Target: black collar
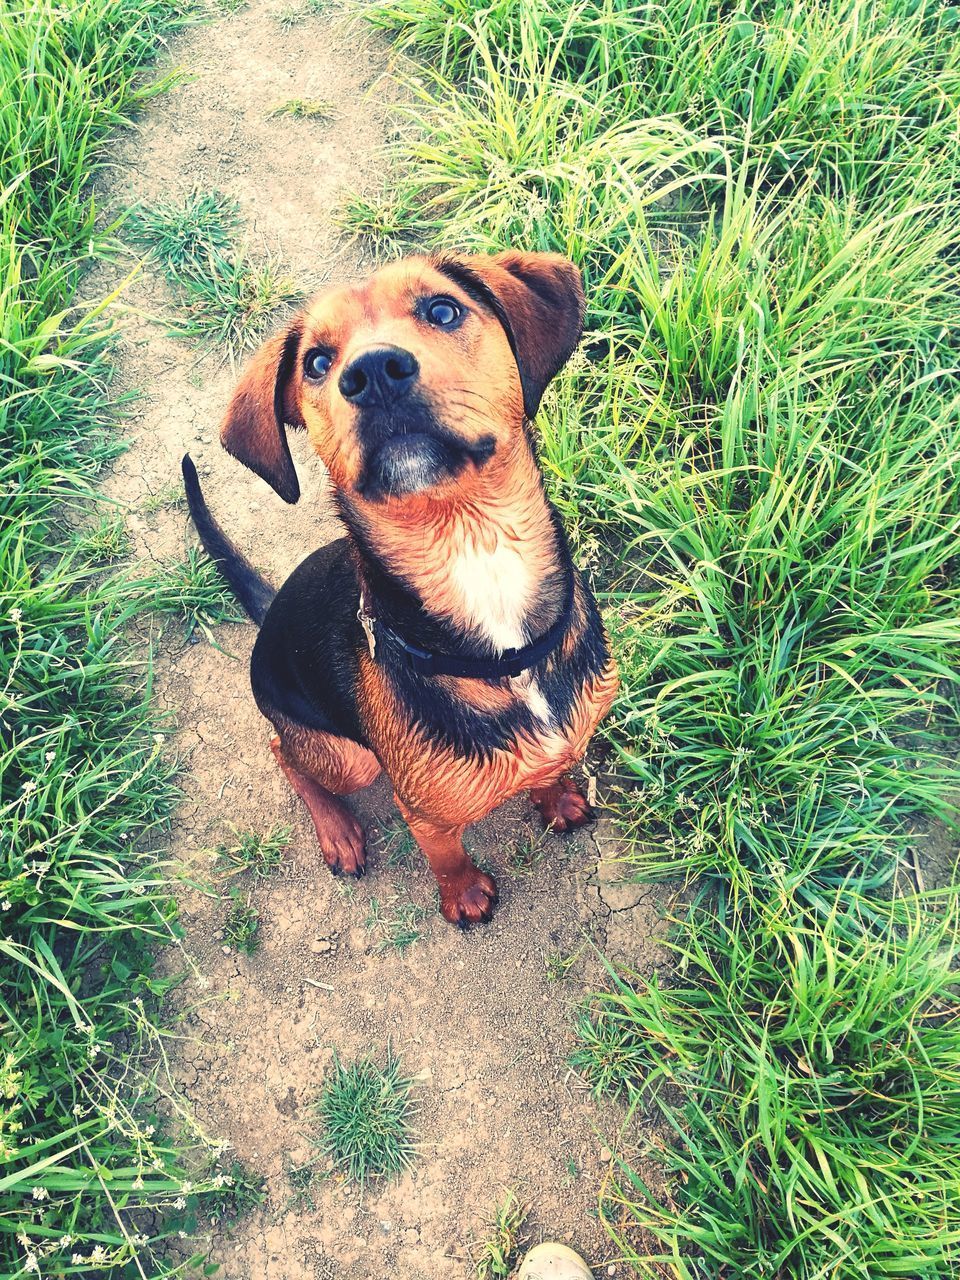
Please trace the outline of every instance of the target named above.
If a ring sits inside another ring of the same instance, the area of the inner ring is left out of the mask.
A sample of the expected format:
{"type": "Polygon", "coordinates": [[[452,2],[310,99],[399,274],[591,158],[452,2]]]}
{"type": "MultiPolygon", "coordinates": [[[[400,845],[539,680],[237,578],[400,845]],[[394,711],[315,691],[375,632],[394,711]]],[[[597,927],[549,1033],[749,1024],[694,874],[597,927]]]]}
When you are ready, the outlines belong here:
{"type": "Polygon", "coordinates": [[[368,614],[362,590],[357,617],[366,635],[371,657],[376,660],[376,646],[383,645],[406,666],[422,675],[441,675],[491,680],[517,676],[550,655],[557,647],[567,631],[574,602],[574,572],[571,566],[567,574],[563,605],[557,619],[542,636],[522,647],[504,650],[497,658],[478,658],[425,650],[408,642],[381,619],[368,614]]]}

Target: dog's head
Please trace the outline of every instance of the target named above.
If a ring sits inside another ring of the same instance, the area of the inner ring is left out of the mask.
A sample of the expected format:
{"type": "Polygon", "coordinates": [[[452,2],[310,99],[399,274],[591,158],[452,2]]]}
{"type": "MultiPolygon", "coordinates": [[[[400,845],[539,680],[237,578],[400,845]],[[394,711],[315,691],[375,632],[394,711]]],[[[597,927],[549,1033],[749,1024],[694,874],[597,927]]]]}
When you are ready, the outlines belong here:
{"type": "Polygon", "coordinates": [[[267,481],[286,502],[297,502],[300,491],[283,426],[306,427],[311,442],[343,495],[364,502],[394,501],[425,492],[438,494],[478,473],[523,430],[524,419],[535,416],[544,389],[574,350],[582,329],[583,294],[579,271],[560,255],[508,252],[493,256],[408,258],[385,267],[361,283],[329,290],[304,307],[286,332],[266,342],[243,371],[220,432],[225,449],[267,481]]]}

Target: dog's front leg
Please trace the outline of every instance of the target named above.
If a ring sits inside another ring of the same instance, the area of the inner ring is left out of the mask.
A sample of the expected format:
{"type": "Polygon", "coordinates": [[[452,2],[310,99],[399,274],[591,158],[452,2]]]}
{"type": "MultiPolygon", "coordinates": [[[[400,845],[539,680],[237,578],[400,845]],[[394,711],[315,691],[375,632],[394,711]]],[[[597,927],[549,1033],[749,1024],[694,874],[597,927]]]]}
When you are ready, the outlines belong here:
{"type": "Polygon", "coordinates": [[[489,919],[497,898],[497,884],[491,876],[479,870],[467,855],[463,845],[464,826],[439,823],[411,810],[397,796],[397,804],[418,845],[428,860],[437,881],[441,902],[441,912],[447,920],[463,928],[489,919]]]}

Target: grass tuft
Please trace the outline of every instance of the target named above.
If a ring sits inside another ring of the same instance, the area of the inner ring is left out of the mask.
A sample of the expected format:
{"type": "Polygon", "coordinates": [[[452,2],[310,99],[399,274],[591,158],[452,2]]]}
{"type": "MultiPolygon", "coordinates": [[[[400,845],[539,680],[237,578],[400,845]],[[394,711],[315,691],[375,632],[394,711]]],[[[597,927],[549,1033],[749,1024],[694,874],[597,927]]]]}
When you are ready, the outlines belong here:
{"type": "Polygon", "coordinates": [[[337,111],[334,105],[330,100],[321,98],[313,99],[294,98],[278,104],[269,111],[271,117],[330,121],[336,117],[337,111]]]}
{"type": "Polygon", "coordinates": [[[162,204],[136,209],[130,221],[128,234],[133,243],[149,251],[179,295],[186,316],[177,333],[225,346],[232,359],[257,345],[275,321],[277,311],[300,294],[277,260],[269,256],[257,261],[234,243],[240,220],[237,205],[218,192],[190,195],[183,204],[162,204]]]}
{"type": "Polygon", "coordinates": [[[388,1046],[384,1067],[380,1067],[370,1058],[362,1058],[346,1066],[336,1056],[317,1103],[317,1113],[322,1129],[318,1142],[319,1149],[339,1171],[363,1187],[373,1178],[397,1178],[412,1165],[417,1150],[411,1135],[411,1124],[416,1108],[411,1095],[413,1081],[403,1075],[400,1061],[388,1046]]]}
{"type": "Polygon", "coordinates": [[[524,1244],[523,1229],[530,1207],[521,1201],[516,1190],[508,1189],[501,1200],[494,1206],[492,1215],[482,1240],[474,1241],[472,1248],[475,1280],[506,1280],[512,1273],[524,1244]]]}
{"type": "Polygon", "coordinates": [[[257,879],[264,879],[278,869],[282,862],[283,854],[291,840],[291,826],[284,824],[277,824],[264,834],[250,830],[242,832],[233,827],[234,841],[221,843],[213,852],[218,865],[236,872],[252,872],[257,879]]]}
{"type": "Polygon", "coordinates": [[[377,951],[393,950],[403,952],[423,936],[421,927],[429,914],[426,909],[399,895],[395,895],[385,904],[375,897],[371,898],[366,924],[366,928],[379,934],[379,939],[376,947],[377,951]]]}
{"type": "Polygon", "coordinates": [[[248,956],[252,955],[260,945],[259,931],[260,919],[258,911],[250,903],[249,896],[245,899],[238,889],[232,889],[230,896],[230,906],[223,926],[223,937],[227,946],[248,956]]]}
{"type": "Polygon", "coordinates": [[[239,205],[218,191],[202,193],[196,190],[181,203],[161,202],[151,206],[139,206],[132,211],[125,225],[126,236],[134,246],[148,252],[161,267],[170,280],[176,281],[184,271],[201,271],[205,266],[211,252],[228,252],[240,225],[239,205]]]}

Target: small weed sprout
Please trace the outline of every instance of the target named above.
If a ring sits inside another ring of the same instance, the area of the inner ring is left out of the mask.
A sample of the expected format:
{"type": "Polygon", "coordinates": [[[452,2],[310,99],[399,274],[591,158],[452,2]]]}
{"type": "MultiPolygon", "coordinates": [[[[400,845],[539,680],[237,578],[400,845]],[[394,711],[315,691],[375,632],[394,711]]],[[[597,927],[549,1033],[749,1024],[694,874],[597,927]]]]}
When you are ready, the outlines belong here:
{"type": "Polygon", "coordinates": [[[279,118],[306,119],[328,121],[335,118],[337,114],[336,108],[332,102],[326,99],[310,99],[294,98],[278,104],[269,111],[270,118],[279,118]]]}
{"type": "Polygon", "coordinates": [[[311,1212],[317,1210],[313,1192],[317,1182],[324,1176],[318,1164],[321,1157],[318,1156],[301,1165],[292,1165],[287,1168],[287,1179],[291,1189],[291,1195],[288,1202],[288,1208],[299,1211],[307,1210],[311,1212]]]}
{"type": "Polygon", "coordinates": [[[397,818],[386,825],[377,846],[384,851],[386,867],[394,868],[407,868],[415,864],[418,848],[407,824],[402,818],[397,818]]]}
{"type": "Polygon", "coordinates": [[[572,969],[583,953],[584,948],[582,947],[575,952],[568,954],[557,952],[544,955],[544,963],[547,980],[551,982],[558,982],[566,980],[569,976],[572,969]]]}
{"type": "Polygon", "coordinates": [[[472,1242],[475,1253],[474,1280],[505,1280],[511,1273],[523,1244],[523,1227],[529,1212],[529,1206],[521,1201],[515,1189],[508,1189],[499,1203],[495,1205],[484,1239],[472,1242]]]}
{"type": "Polygon", "coordinates": [[[411,1134],[411,1121],[416,1109],[411,1093],[413,1081],[403,1075],[400,1061],[388,1045],[385,1064],[382,1068],[368,1056],[346,1066],[336,1055],[316,1105],[317,1115],[322,1127],[317,1146],[338,1171],[364,1187],[371,1178],[396,1178],[412,1165],[416,1150],[411,1134]]]}
{"type": "Polygon", "coordinates": [[[186,501],[182,486],[178,482],[148,495],[141,504],[140,509],[144,515],[153,515],[162,511],[173,511],[185,507],[186,501]]]}
{"type": "Polygon", "coordinates": [[[548,842],[549,835],[548,831],[538,832],[528,827],[523,835],[512,844],[507,854],[507,865],[513,874],[518,875],[529,874],[535,870],[548,852],[548,842]]]}
{"type": "Polygon", "coordinates": [[[328,6],[328,0],[305,0],[304,3],[290,5],[276,12],[274,16],[278,24],[285,29],[298,24],[308,18],[322,13],[328,6]]]}
{"type": "Polygon", "coordinates": [[[265,1196],[265,1178],[248,1171],[240,1161],[234,1160],[226,1175],[220,1175],[216,1180],[221,1186],[214,1200],[206,1202],[203,1210],[213,1222],[219,1223],[233,1220],[264,1202],[265,1196]]]}
{"type": "Polygon", "coordinates": [[[233,949],[246,955],[252,955],[259,946],[259,935],[260,920],[258,912],[250,903],[249,897],[245,899],[235,888],[231,893],[231,905],[225,922],[223,934],[226,944],[233,949]]]}
{"type": "Polygon", "coordinates": [[[285,824],[277,824],[264,834],[249,830],[243,831],[233,828],[234,841],[219,844],[214,851],[218,866],[237,872],[251,871],[258,879],[266,878],[281,865],[283,852],[290,843],[291,827],[285,824]]]}
{"type": "Polygon", "coordinates": [[[76,543],[77,550],[83,557],[95,563],[105,564],[117,561],[129,554],[131,543],[125,517],[119,513],[104,516],[96,526],[80,535],[76,543]]]}
{"type": "Polygon", "coordinates": [[[428,914],[424,908],[396,894],[387,903],[381,904],[377,897],[371,898],[369,912],[365,923],[368,930],[377,931],[381,934],[376,950],[381,951],[392,949],[402,952],[422,937],[421,926],[428,914]]]}

